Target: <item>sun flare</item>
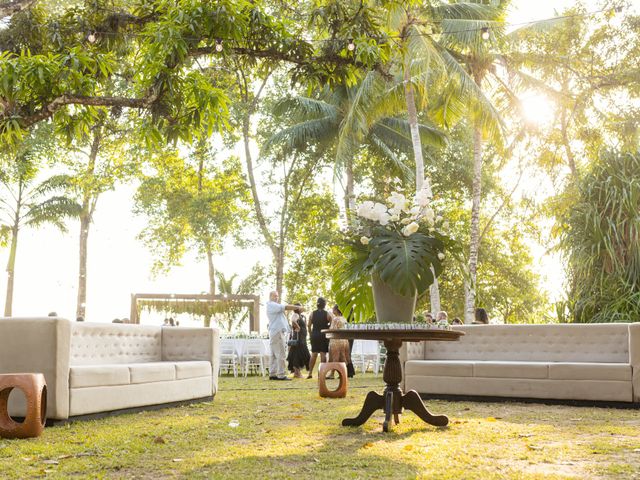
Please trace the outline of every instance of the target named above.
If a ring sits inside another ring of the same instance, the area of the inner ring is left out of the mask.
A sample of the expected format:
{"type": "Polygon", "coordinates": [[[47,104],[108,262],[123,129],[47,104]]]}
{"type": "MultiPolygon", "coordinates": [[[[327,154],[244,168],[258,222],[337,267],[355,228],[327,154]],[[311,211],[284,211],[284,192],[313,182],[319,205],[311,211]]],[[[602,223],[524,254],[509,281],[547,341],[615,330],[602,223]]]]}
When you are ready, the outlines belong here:
{"type": "Polygon", "coordinates": [[[554,102],[544,95],[535,93],[524,97],[520,99],[521,112],[527,122],[539,126],[548,125],[553,119],[555,111],[555,106],[554,102]]]}

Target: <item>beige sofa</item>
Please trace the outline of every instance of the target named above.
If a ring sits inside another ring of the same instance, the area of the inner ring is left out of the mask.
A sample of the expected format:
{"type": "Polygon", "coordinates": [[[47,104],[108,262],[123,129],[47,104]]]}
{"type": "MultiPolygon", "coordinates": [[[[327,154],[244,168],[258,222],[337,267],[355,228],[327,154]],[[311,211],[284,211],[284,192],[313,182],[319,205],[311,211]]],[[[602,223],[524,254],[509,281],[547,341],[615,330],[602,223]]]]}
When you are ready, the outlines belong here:
{"type": "MultiPolygon", "coordinates": [[[[211,328],[183,328],[119,324],[86,323],[70,322],[63,318],[0,318],[0,373],[39,372],[44,374],[48,387],[47,415],[49,419],[62,420],[85,415],[199,399],[211,399],[217,390],[218,366],[218,330],[211,328]]],[[[22,395],[11,395],[9,408],[11,416],[21,416],[25,413],[22,395]]]]}
{"type": "Polygon", "coordinates": [[[458,328],[466,333],[458,342],[431,342],[409,343],[402,351],[404,390],[414,389],[422,394],[526,398],[541,399],[603,401],[612,402],[640,402],[640,324],[548,324],[544,325],[470,325],[458,328]]]}

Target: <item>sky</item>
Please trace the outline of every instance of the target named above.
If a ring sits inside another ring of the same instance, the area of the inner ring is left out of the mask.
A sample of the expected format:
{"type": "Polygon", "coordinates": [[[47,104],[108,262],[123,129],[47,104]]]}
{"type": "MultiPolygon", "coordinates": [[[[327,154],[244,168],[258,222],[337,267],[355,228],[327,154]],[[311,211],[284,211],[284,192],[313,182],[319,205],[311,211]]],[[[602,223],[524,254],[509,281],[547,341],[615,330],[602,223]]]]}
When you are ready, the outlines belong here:
{"type": "MultiPolygon", "coordinates": [[[[168,275],[152,278],[150,272],[153,260],[152,255],[135,237],[145,227],[145,220],[132,214],[132,199],[135,189],[132,185],[121,185],[114,191],[106,193],[100,198],[89,238],[88,285],[86,321],[109,322],[116,318],[129,317],[130,295],[134,293],[202,293],[208,286],[207,263],[190,255],[185,256],[182,266],[173,268],[168,275]]],[[[69,232],[65,234],[52,227],[21,230],[16,265],[13,310],[13,316],[44,316],[53,311],[66,318],[75,319],[77,287],[79,228],[78,222],[68,222],[69,232]]],[[[216,257],[217,268],[227,275],[237,273],[242,279],[255,263],[269,264],[270,252],[264,248],[240,251],[229,244],[222,255],[216,257]]],[[[515,0],[508,19],[508,23],[518,23],[547,18],[575,2],[560,0],[515,0]]],[[[553,294],[561,290],[564,277],[559,259],[546,254],[543,248],[534,245],[533,251],[544,288],[553,294]]],[[[142,323],[161,323],[162,319],[159,315],[153,317],[143,313],[142,323]]],[[[0,250],[0,265],[5,267],[8,255],[8,248],[0,250]]],[[[3,270],[0,280],[0,296],[6,291],[6,274],[3,270]]],[[[588,1],[592,11],[598,10],[598,2],[588,1]]],[[[262,330],[267,329],[263,311],[261,317],[262,330]]],[[[181,325],[190,324],[186,317],[181,319],[181,325]]],[[[636,10],[640,4],[640,0],[634,0],[636,10]]],[[[258,292],[264,296],[269,291],[267,286],[264,292],[258,292]]]]}

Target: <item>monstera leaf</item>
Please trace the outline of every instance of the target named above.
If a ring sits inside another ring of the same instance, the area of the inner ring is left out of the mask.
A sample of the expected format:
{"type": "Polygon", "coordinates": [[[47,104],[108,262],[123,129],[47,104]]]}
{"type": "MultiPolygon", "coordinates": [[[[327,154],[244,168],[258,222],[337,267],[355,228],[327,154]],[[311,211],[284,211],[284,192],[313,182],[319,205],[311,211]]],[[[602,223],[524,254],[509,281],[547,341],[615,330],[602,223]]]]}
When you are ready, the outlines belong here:
{"type": "Polygon", "coordinates": [[[370,259],[373,263],[372,271],[377,274],[395,292],[401,295],[412,296],[417,292],[419,296],[426,291],[434,281],[434,274],[439,276],[442,266],[437,254],[444,251],[444,245],[442,241],[419,232],[406,237],[396,231],[384,231],[377,234],[371,241],[370,259]]]}
{"type": "Polygon", "coordinates": [[[370,281],[373,264],[370,259],[368,250],[362,245],[355,242],[348,242],[348,257],[337,263],[333,271],[332,282],[332,293],[345,317],[351,316],[352,320],[358,323],[365,322],[374,316],[374,308],[372,292],[370,281]]]}

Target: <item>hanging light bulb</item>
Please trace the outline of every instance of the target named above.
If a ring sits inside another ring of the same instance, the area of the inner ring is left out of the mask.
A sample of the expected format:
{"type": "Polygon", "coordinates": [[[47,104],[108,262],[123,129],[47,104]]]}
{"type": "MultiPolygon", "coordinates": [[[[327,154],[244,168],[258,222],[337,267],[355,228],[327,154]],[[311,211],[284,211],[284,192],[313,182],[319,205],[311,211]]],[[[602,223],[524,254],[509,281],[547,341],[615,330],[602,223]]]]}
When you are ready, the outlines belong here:
{"type": "Polygon", "coordinates": [[[222,39],[218,39],[220,38],[216,39],[215,50],[218,52],[222,52],[223,48],[223,46],[222,39]]]}
{"type": "Polygon", "coordinates": [[[490,36],[490,32],[488,27],[483,27],[481,30],[481,38],[486,41],[487,40],[489,40],[490,36]]]}
{"type": "Polygon", "coordinates": [[[613,9],[616,14],[622,13],[623,8],[622,5],[619,4],[615,6],[614,9],[613,9]]]}
{"type": "Polygon", "coordinates": [[[353,39],[349,39],[349,44],[348,42],[347,49],[350,51],[354,51],[356,47],[353,39]]]}
{"type": "Polygon", "coordinates": [[[97,39],[95,33],[90,33],[87,37],[87,41],[92,44],[96,42],[97,39]]]}

